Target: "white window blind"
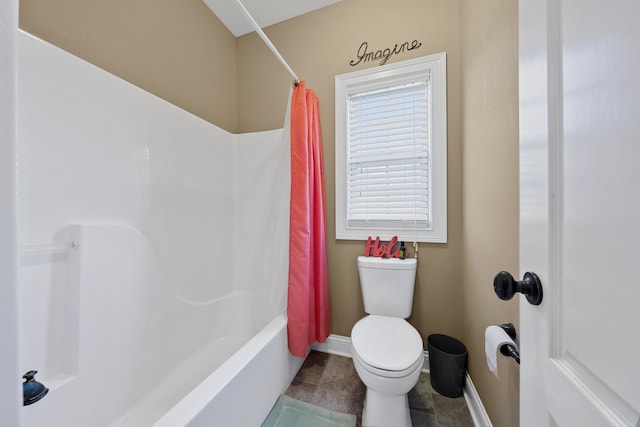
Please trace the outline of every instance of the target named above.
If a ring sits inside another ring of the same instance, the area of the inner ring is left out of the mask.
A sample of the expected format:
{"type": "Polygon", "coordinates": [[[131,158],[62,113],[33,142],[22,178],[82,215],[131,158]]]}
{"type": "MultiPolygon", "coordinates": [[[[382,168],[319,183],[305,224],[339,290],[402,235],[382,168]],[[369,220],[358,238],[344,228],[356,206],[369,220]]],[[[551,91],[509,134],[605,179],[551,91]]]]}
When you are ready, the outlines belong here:
{"type": "Polygon", "coordinates": [[[431,224],[430,205],[430,116],[430,80],[427,73],[427,77],[377,89],[351,93],[348,97],[348,113],[347,220],[348,226],[375,226],[400,229],[429,229],[431,224]]]}

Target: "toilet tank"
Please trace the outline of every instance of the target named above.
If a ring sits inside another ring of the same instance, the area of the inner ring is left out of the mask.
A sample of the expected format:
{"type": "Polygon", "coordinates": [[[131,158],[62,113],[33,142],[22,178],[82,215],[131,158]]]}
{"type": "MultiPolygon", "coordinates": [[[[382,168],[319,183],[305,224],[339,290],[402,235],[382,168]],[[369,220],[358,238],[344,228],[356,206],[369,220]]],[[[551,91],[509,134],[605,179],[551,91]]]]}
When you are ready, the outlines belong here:
{"type": "Polygon", "coordinates": [[[402,318],[406,318],[411,315],[412,309],[417,261],[415,258],[406,259],[373,257],[359,256],[357,260],[359,276],[365,312],[371,314],[402,318]]]}

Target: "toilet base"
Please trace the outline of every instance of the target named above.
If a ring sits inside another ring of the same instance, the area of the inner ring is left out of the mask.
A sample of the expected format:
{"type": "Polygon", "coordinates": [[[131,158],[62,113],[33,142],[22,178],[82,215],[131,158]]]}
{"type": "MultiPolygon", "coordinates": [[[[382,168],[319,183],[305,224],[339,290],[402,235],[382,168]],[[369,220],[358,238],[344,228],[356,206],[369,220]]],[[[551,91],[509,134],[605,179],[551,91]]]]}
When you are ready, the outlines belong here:
{"type": "Polygon", "coordinates": [[[407,394],[397,395],[393,395],[377,392],[367,387],[362,418],[362,427],[387,427],[391,426],[398,427],[412,427],[407,394]]]}

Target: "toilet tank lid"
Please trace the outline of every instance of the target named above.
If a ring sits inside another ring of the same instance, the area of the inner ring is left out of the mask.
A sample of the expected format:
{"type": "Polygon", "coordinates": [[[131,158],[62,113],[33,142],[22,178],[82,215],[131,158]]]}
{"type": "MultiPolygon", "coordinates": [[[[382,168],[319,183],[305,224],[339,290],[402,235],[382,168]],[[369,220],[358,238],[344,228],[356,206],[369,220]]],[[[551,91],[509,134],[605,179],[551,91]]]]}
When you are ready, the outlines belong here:
{"type": "Polygon", "coordinates": [[[368,268],[407,270],[415,269],[418,261],[414,258],[398,259],[400,258],[386,258],[367,256],[358,256],[357,263],[358,261],[358,266],[368,268]]]}

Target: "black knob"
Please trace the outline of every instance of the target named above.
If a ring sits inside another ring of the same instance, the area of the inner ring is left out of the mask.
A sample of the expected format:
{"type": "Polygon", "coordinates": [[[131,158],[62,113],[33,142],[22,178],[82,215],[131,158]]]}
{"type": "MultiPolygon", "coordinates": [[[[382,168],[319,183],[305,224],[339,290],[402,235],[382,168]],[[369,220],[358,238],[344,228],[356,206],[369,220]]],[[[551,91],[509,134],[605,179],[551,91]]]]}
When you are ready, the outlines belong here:
{"type": "Polygon", "coordinates": [[[30,381],[34,380],[35,376],[36,375],[38,371],[32,370],[24,374],[22,378],[26,380],[26,381],[30,381]]]}
{"type": "Polygon", "coordinates": [[[497,296],[503,300],[509,300],[513,297],[515,293],[521,293],[525,295],[528,302],[533,305],[538,305],[541,303],[543,293],[541,283],[536,273],[526,272],[522,281],[515,281],[512,275],[506,271],[502,271],[494,277],[494,290],[497,296]]]}
{"type": "Polygon", "coordinates": [[[35,375],[38,371],[32,370],[24,374],[23,377],[26,380],[23,384],[23,405],[26,406],[35,403],[44,397],[49,391],[49,389],[39,382],[35,380],[35,375]]]}

